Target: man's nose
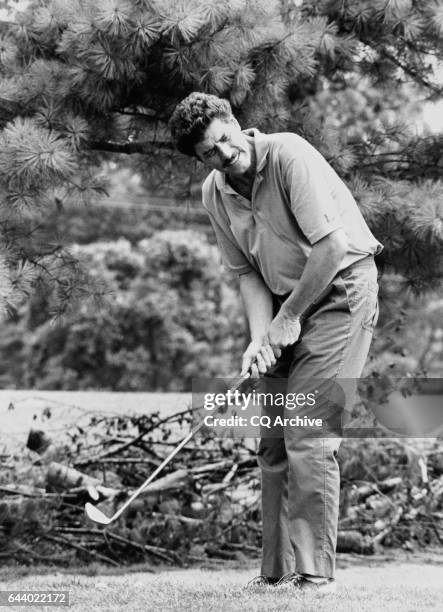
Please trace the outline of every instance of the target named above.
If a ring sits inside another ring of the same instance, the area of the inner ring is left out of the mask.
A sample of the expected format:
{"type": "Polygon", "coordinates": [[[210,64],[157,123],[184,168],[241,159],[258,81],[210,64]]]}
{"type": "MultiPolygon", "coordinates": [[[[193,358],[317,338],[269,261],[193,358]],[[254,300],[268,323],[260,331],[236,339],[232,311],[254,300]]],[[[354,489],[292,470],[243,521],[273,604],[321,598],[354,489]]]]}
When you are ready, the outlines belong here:
{"type": "Polygon", "coordinates": [[[218,143],[218,153],[219,157],[222,162],[225,162],[231,159],[232,155],[232,151],[229,145],[225,143],[218,143]]]}

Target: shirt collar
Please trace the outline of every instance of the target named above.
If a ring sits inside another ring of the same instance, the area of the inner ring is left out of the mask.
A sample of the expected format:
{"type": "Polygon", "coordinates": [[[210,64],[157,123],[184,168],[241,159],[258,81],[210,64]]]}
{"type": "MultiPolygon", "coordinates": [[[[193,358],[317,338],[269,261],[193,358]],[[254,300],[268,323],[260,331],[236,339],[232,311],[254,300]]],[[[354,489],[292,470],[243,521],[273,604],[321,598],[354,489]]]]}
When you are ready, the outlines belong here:
{"type": "MultiPolygon", "coordinates": [[[[256,156],[256,174],[258,175],[262,171],[266,164],[269,150],[269,143],[267,142],[266,135],[262,133],[256,128],[250,128],[243,130],[243,133],[254,138],[253,142],[254,144],[256,156]]],[[[236,193],[227,182],[225,173],[218,171],[216,171],[215,181],[218,188],[228,193],[231,192],[236,193]]]]}

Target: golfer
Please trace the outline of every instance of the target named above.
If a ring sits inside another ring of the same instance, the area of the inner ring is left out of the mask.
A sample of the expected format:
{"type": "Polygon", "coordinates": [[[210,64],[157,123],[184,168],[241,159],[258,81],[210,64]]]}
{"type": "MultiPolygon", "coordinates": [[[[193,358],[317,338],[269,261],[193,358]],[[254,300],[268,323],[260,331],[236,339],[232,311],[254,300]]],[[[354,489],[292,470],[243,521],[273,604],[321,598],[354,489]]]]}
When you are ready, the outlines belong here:
{"type": "MultiPolygon", "coordinates": [[[[383,249],[367,226],[351,193],[322,155],[305,140],[294,133],[265,134],[254,128],[243,130],[233,115],[229,102],[216,96],[194,92],[177,105],[170,122],[172,136],[178,150],[199,160],[212,171],[202,185],[203,202],[213,227],[225,266],[239,278],[239,286],[250,329],[250,342],[243,356],[242,371],[284,382],[288,393],[318,391],[319,381],[356,380],[362,373],[378,314],[377,293],[377,272],[373,257],[383,249]]],[[[336,587],[334,577],[340,488],[339,469],[336,458],[341,439],[338,427],[328,425],[321,435],[309,435],[300,428],[286,427],[280,436],[262,436],[258,453],[262,476],[263,551],[261,575],[252,582],[256,585],[288,585],[330,594],[336,587]]],[[[304,406],[300,416],[320,417],[327,423],[332,409],[336,417],[337,404],[324,394],[313,406],[304,406]]]]}

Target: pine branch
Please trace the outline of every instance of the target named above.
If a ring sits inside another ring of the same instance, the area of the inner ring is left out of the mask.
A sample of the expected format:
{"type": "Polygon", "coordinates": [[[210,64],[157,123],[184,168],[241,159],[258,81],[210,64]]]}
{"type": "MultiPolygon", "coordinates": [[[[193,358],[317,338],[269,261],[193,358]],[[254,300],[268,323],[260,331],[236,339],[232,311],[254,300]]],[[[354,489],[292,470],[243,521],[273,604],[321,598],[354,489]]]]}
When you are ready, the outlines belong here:
{"type": "Polygon", "coordinates": [[[16,22],[12,21],[0,20],[0,33],[8,33],[10,32],[12,28],[16,27],[18,25],[16,22]]]}
{"type": "Polygon", "coordinates": [[[142,111],[132,111],[125,108],[116,108],[111,111],[122,115],[132,116],[142,118],[149,121],[155,121],[157,118],[157,114],[155,110],[151,109],[144,109],[142,113],[142,111]]]}
{"type": "Polygon", "coordinates": [[[422,41],[414,41],[408,40],[401,38],[404,44],[413,52],[419,54],[425,55],[429,55],[440,59],[443,58],[443,52],[438,48],[432,48],[426,45],[426,41],[422,44],[422,41]]]}
{"type": "Polygon", "coordinates": [[[116,141],[91,141],[88,143],[90,149],[118,153],[133,154],[137,153],[146,154],[150,154],[154,153],[159,149],[168,151],[172,151],[173,147],[172,143],[166,142],[138,141],[114,142],[116,141]]]}
{"type": "Polygon", "coordinates": [[[366,45],[390,61],[403,70],[403,72],[413,78],[418,83],[430,90],[435,94],[439,95],[443,95],[443,88],[438,86],[425,78],[423,76],[419,71],[415,70],[412,66],[407,64],[392,53],[387,50],[385,46],[378,46],[373,43],[373,41],[368,40],[366,37],[360,36],[360,40],[366,45]]]}
{"type": "Polygon", "coordinates": [[[397,57],[386,50],[386,48],[378,49],[382,55],[394,63],[410,76],[416,81],[427,88],[432,90],[435,94],[442,95],[443,93],[443,88],[439,87],[433,83],[423,77],[422,74],[403,62],[397,57]]]}
{"type": "Polygon", "coordinates": [[[4,98],[0,98],[0,124],[5,124],[6,123],[21,113],[22,110],[19,104],[10,100],[4,98]]]}

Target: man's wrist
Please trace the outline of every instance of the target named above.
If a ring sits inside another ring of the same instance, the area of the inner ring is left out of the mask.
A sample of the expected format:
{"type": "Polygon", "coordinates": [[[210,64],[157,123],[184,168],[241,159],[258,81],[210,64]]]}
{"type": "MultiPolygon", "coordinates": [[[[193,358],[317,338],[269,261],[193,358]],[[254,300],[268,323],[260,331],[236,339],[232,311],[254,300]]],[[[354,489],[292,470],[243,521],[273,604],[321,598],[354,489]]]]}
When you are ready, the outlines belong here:
{"type": "Polygon", "coordinates": [[[278,313],[278,315],[282,317],[285,320],[291,322],[299,322],[300,318],[301,315],[297,313],[293,312],[291,312],[284,304],[280,309],[278,313]]]}
{"type": "Polygon", "coordinates": [[[260,334],[262,335],[257,335],[251,336],[250,340],[250,344],[255,343],[253,344],[258,344],[262,345],[265,339],[266,335],[267,334],[260,334]]]}

